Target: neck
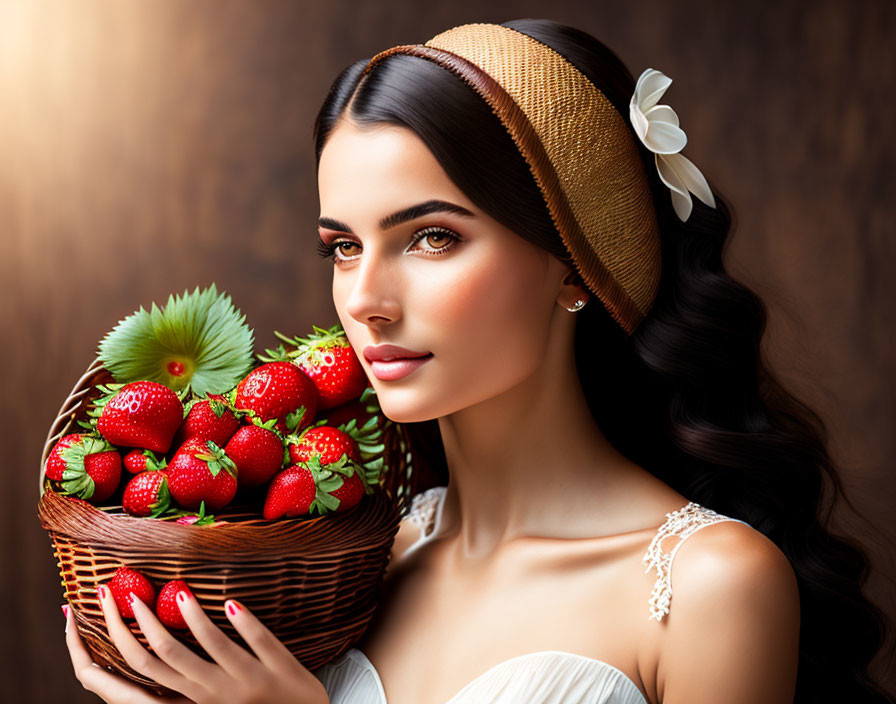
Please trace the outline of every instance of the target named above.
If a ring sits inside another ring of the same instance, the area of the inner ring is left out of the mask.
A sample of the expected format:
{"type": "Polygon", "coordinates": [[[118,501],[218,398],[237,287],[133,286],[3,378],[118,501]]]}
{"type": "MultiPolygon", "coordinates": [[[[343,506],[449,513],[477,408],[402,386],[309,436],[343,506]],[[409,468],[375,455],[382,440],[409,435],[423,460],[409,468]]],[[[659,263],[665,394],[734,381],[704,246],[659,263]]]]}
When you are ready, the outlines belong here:
{"type": "Polygon", "coordinates": [[[640,470],[610,445],[592,419],[575,368],[571,335],[554,337],[571,341],[568,345],[549,346],[542,364],[530,377],[500,395],[438,419],[450,475],[439,532],[453,540],[457,560],[469,566],[484,563],[504,545],[521,538],[571,538],[592,536],[619,518],[618,499],[626,478],[640,470]]]}

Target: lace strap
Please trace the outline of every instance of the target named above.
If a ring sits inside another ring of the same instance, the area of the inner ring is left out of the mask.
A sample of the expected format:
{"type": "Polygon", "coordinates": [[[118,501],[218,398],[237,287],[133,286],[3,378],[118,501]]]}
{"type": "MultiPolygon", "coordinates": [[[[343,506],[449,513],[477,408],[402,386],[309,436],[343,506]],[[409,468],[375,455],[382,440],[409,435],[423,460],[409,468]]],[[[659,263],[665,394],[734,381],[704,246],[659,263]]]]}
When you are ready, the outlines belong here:
{"type": "Polygon", "coordinates": [[[414,495],[406,520],[420,527],[421,531],[420,540],[429,536],[432,532],[435,523],[436,511],[443,493],[447,488],[443,486],[436,486],[418,494],[414,495]]]}
{"type": "Polygon", "coordinates": [[[645,572],[655,567],[657,578],[649,601],[650,607],[650,617],[659,621],[668,613],[672,595],[671,582],[671,565],[677,551],[688,537],[704,527],[723,521],[733,521],[750,525],[743,521],[725,516],[691,501],[685,507],[667,514],[665,523],[659,528],[642,560],[647,565],[645,572]],[[673,535],[679,539],[671,550],[664,547],[662,542],[673,535]]]}

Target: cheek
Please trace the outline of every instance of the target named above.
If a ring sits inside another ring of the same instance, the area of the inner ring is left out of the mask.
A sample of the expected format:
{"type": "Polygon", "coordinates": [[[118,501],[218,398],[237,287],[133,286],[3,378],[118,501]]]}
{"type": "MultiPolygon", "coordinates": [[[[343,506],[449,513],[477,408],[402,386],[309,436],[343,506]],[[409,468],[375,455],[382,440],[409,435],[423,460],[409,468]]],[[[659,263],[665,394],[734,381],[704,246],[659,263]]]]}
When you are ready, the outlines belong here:
{"type": "Polygon", "coordinates": [[[536,256],[510,257],[496,254],[463,263],[462,270],[429,279],[426,286],[432,293],[427,304],[422,306],[434,352],[441,357],[439,368],[448,378],[442,380],[456,385],[455,390],[488,390],[498,392],[531,374],[543,358],[554,300],[546,291],[544,262],[536,256]],[[476,384],[461,383],[465,379],[476,384]]]}

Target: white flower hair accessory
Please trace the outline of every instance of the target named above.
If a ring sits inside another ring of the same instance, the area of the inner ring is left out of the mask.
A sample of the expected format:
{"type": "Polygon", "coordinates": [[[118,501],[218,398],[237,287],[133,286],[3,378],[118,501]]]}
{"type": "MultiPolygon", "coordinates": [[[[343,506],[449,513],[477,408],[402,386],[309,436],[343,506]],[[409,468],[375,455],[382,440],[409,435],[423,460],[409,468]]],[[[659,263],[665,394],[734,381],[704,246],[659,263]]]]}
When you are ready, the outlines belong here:
{"type": "Polygon", "coordinates": [[[671,79],[658,70],[648,68],[640,75],[630,102],[630,119],[635,131],[645,146],[654,153],[658,173],[664,184],[670,188],[673,207],[678,217],[683,221],[687,220],[692,210],[691,192],[709,206],[716,208],[715,199],[704,176],[694,164],[680,153],[687,141],[686,133],[679,127],[679,120],[673,109],[667,105],[656,105],[671,83],[671,79]]]}

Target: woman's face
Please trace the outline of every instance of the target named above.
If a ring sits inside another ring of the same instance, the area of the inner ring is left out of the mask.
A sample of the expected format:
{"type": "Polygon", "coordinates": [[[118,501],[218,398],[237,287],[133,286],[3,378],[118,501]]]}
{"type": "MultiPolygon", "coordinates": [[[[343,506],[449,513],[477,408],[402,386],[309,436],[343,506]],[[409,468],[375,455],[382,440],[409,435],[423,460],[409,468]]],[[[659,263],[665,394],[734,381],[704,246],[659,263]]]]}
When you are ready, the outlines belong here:
{"type": "Polygon", "coordinates": [[[320,157],[319,174],[321,213],[320,239],[327,245],[335,245],[332,292],[338,317],[376,393],[384,414],[395,422],[418,422],[447,415],[505,392],[531,376],[538,369],[547,349],[552,318],[558,314],[569,315],[557,302],[568,267],[544,250],[528,242],[481,211],[453,183],[420,138],[406,128],[388,125],[359,129],[345,120],[333,131],[320,157]],[[365,359],[365,348],[383,344],[397,345],[413,351],[431,353],[431,357],[400,378],[382,378],[384,365],[365,359]],[[443,204],[408,214],[413,217],[389,217],[413,207],[438,201],[443,204]]]}

